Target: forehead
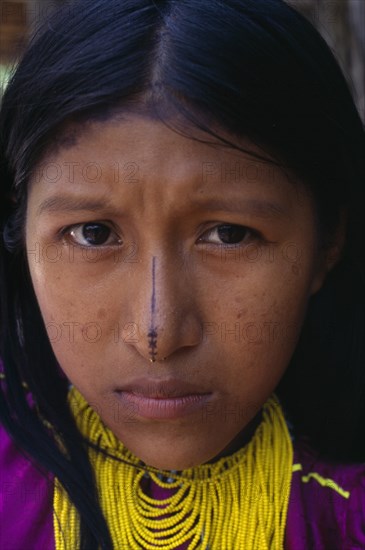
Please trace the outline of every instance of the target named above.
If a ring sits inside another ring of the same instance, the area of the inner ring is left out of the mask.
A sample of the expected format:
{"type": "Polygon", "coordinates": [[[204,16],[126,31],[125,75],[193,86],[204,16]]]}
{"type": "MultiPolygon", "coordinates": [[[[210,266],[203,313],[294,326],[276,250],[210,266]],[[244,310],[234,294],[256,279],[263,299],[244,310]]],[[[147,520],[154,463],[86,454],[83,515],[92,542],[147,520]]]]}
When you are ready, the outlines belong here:
{"type": "Polygon", "coordinates": [[[55,213],[60,200],[64,209],[65,203],[92,201],[95,205],[107,200],[113,212],[128,208],[130,211],[163,198],[163,208],[172,212],[193,209],[204,203],[204,208],[217,209],[222,201],[236,212],[242,201],[249,201],[256,211],[265,216],[268,208],[271,215],[294,212],[293,208],[304,208],[309,213],[313,208],[312,199],[303,185],[293,181],[264,151],[246,139],[234,140],[227,134],[221,136],[245,150],[225,146],[216,138],[190,128],[182,129],[183,134],[159,120],[144,116],[124,114],[110,119],[65,125],[52,142],[46,155],[36,168],[30,181],[29,208],[37,204],[51,204],[55,213]]]}
{"type": "Polygon", "coordinates": [[[171,125],[155,119],[137,114],[127,115],[123,113],[105,120],[87,121],[82,123],[66,122],[58,130],[52,138],[42,159],[39,164],[48,164],[57,163],[60,168],[64,165],[90,164],[92,161],[100,166],[112,165],[119,160],[138,163],[139,168],[148,167],[150,171],[153,166],[161,173],[163,169],[174,172],[181,171],[186,174],[198,171],[206,175],[207,180],[220,179],[222,183],[228,181],[255,180],[258,184],[263,178],[268,182],[279,183],[291,176],[284,171],[270,155],[258,146],[243,138],[236,138],[222,130],[216,130],[217,138],[196,128],[171,125]]]}

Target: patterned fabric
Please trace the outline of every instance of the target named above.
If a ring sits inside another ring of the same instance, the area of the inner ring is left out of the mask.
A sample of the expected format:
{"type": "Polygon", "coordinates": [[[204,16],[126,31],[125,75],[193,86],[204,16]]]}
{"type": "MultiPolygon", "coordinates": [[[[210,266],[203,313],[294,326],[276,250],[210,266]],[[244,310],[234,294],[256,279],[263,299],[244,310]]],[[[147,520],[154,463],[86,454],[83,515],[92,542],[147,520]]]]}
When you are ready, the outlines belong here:
{"type": "MultiPolygon", "coordinates": [[[[286,529],[285,550],[365,550],[365,464],[357,465],[340,465],[321,460],[314,451],[310,449],[305,440],[294,441],[294,466],[286,529]]],[[[51,476],[45,476],[21,454],[3,428],[0,427],[0,550],[54,550],[52,503],[53,497],[53,480],[51,476]]],[[[170,489],[162,489],[146,478],[146,491],[155,498],[163,499],[171,494],[170,489]]],[[[176,550],[187,550],[185,546],[176,550]]]]}

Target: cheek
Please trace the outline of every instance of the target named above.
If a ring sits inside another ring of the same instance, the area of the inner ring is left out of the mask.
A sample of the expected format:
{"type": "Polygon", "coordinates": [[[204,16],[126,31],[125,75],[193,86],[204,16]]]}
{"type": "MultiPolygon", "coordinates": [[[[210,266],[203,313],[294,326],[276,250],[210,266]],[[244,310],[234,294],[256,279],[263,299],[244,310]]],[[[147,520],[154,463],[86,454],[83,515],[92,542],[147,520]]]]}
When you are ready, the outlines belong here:
{"type": "Polygon", "coordinates": [[[281,277],[270,270],[243,279],[230,286],[215,302],[215,314],[214,321],[206,326],[206,341],[215,347],[216,355],[225,366],[226,382],[237,396],[245,394],[257,385],[265,387],[274,387],[287,367],[294,352],[305,317],[309,294],[309,273],[294,274],[290,266],[281,270],[281,277]]]}
{"type": "Polygon", "coordinates": [[[309,267],[305,270],[299,265],[282,263],[276,265],[251,267],[251,270],[247,270],[242,277],[231,278],[229,282],[221,285],[220,292],[210,293],[216,297],[209,302],[209,291],[206,295],[207,308],[219,323],[221,330],[232,336],[239,332],[246,342],[261,341],[260,335],[276,332],[286,333],[300,330],[305,314],[310,292],[311,277],[309,267]]]}
{"type": "Polygon", "coordinates": [[[48,321],[67,322],[72,321],[80,323],[95,321],[101,308],[100,304],[105,307],[111,293],[102,282],[103,277],[94,275],[101,269],[93,260],[83,259],[80,253],[70,252],[70,247],[59,245],[45,245],[40,247],[36,255],[28,252],[28,262],[33,285],[44,319],[48,321]]]}
{"type": "Polygon", "coordinates": [[[29,264],[34,289],[51,346],[60,365],[72,382],[93,370],[94,377],[102,376],[100,362],[95,362],[95,358],[99,356],[105,346],[106,337],[109,332],[102,319],[98,319],[99,303],[106,303],[91,287],[81,293],[79,286],[72,275],[72,271],[63,269],[60,264],[41,261],[29,264]],[[93,360],[95,365],[92,370],[93,360]]]}
{"type": "Polygon", "coordinates": [[[52,323],[61,325],[70,321],[80,321],[83,316],[88,317],[87,306],[76,294],[73,287],[72,282],[68,276],[64,277],[62,270],[57,269],[56,265],[51,267],[42,265],[37,265],[32,269],[31,267],[31,274],[33,285],[43,318],[46,325],[52,323]]]}

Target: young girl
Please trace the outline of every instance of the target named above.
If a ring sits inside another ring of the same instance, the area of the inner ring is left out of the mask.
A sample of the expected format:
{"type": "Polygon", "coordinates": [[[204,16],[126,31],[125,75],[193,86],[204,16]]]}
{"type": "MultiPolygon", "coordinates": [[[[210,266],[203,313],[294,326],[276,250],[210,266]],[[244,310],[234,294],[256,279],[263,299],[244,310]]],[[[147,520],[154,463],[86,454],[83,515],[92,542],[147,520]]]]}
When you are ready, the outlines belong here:
{"type": "Polygon", "coordinates": [[[7,87],[0,114],[1,218],[1,550],[210,549],[359,550],[365,548],[365,381],[363,365],[363,240],[364,130],[344,78],[328,46],[309,23],[281,0],[77,0],[53,16],[32,42],[7,87]]]}

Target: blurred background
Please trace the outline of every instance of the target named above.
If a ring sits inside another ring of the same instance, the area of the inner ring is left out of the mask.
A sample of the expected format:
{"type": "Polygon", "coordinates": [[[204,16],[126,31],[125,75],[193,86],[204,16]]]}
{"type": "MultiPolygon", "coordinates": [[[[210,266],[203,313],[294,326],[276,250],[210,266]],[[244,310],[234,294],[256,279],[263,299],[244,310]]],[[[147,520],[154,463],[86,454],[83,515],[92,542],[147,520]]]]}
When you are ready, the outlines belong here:
{"type": "MultiPolygon", "coordinates": [[[[348,81],[362,119],[365,123],[365,0],[285,0],[303,14],[316,26],[330,46],[338,59],[348,81]]],[[[10,72],[26,45],[28,38],[39,23],[59,5],[73,3],[69,0],[0,0],[0,96],[5,86],[10,72]]]]}

